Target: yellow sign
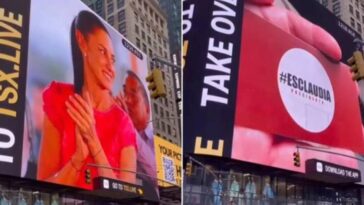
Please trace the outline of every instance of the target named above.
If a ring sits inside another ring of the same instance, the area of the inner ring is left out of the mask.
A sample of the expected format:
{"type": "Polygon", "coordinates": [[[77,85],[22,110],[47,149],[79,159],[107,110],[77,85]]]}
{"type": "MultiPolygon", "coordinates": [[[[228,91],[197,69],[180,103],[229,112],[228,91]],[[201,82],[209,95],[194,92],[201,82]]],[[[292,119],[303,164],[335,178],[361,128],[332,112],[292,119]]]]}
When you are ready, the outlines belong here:
{"type": "Polygon", "coordinates": [[[181,186],[182,170],[182,162],[181,147],[169,142],[170,141],[165,140],[158,136],[155,136],[154,139],[155,152],[157,167],[157,176],[160,181],[158,182],[159,186],[170,186],[174,185],[181,186]]]}

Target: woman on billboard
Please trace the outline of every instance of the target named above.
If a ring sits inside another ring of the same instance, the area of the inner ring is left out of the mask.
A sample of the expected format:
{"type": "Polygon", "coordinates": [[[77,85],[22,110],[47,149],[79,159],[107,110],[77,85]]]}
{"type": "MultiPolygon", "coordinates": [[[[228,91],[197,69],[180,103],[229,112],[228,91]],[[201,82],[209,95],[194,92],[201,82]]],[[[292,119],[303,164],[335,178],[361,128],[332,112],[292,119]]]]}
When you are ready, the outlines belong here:
{"type": "Polygon", "coordinates": [[[81,11],[72,23],[71,33],[72,55],[74,71],[74,85],[56,82],[52,82],[43,94],[45,116],[44,121],[43,136],[39,158],[37,178],[41,180],[81,187],[88,187],[85,177],[85,170],[90,168],[92,177],[100,176],[118,179],[135,184],[136,158],[136,133],[129,116],[115,104],[111,92],[115,75],[114,63],[115,59],[112,43],[108,31],[99,18],[89,11],[81,11]],[[96,164],[100,166],[93,167],[89,164],[96,164]]]}

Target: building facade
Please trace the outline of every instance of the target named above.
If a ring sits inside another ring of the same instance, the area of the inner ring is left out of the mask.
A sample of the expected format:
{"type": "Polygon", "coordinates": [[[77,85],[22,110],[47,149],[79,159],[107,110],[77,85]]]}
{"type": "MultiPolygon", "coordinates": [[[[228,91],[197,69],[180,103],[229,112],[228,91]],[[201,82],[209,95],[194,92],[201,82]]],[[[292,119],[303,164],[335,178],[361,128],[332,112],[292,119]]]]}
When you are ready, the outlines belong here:
{"type": "Polygon", "coordinates": [[[181,8],[181,1],[177,0],[169,1],[171,0],[158,0],[160,5],[163,10],[167,15],[169,37],[170,53],[172,61],[177,64],[180,65],[181,45],[181,18],[180,14],[181,8]]]}
{"type": "Polygon", "coordinates": [[[319,4],[320,3],[348,25],[353,29],[360,34],[360,35],[363,40],[364,34],[364,1],[360,0],[349,0],[345,1],[339,0],[318,0],[319,4]]]}
{"type": "MultiPolygon", "coordinates": [[[[116,29],[141,50],[148,55],[150,66],[152,63],[152,58],[158,58],[171,63],[170,43],[168,29],[167,15],[161,8],[157,0],[99,0],[90,2],[85,0],[83,1],[92,8],[96,8],[94,5],[99,1],[103,1],[103,11],[98,10],[94,10],[116,29]]],[[[154,133],[175,144],[180,145],[181,138],[180,133],[179,118],[177,111],[176,100],[174,96],[175,91],[173,83],[174,83],[174,72],[167,67],[162,69],[167,93],[167,97],[161,99],[153,100],[152,104],[153,115],[154,133]]],[[[152,65],[148,68],[151,69],[152,65]]]]}

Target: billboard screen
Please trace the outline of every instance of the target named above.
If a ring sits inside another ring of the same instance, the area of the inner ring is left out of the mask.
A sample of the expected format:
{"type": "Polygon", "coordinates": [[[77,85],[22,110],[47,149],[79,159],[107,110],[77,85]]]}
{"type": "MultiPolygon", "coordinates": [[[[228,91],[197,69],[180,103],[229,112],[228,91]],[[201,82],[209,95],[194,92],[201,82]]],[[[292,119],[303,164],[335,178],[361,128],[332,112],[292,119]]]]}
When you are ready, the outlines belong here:
{"type": "Polygon", "coordinates": [[[160,137],[155,136],[154,140],[155,146],[155,152],[157,168],[158,179],[164,180],[159,182],[159,186],[170,186],[174,185],[181,186],[182,169],[181,164],[182,166],[182,160],[181,147],[178,146],[160,137]]]}
{"type": "Polygon", "coordinates": [[[244,9],[239,1],[215,1],[208,4],[190,0],[184,2],[184,99],[189,99],[184,104],[184,152],[191,153],[226,157],[249,162],[301,172],[305,172],[305,165],[296,168],[293,163],[293,153],[300,147],[301,160],[315,158],[358,169],[358,161],[354,158],[359,154],[364,154],[364,143],[358,98],[358,91],[356,83],[352,81],[348,66],[340,62],[341,50],[335,39],[324,30],[284,7],[272,6],[262,5],[262,1],[245,2],[244,9]],[[201,27],[206,27],[203,33],[201,27]]]}
{"type": "Polygon", "coordinates": [[[29,178],[88,189],[92,189],[92,184],[86,183],[85,170],[90,169],[92,178],[103,177],[115,179],[134,184],[141,184],[157,189],[153,130],[149,95],[145,80],[147,73],[147,56],[143,53],[87,7],[79,1],[57,1],[35,0],[30,2],[4,1],[0,2],[0,40],[1,52],[0,57],[1,63],[0,88],[1,112],[0,129],[3,140],[1,147],[1,173],[29,178]]]}

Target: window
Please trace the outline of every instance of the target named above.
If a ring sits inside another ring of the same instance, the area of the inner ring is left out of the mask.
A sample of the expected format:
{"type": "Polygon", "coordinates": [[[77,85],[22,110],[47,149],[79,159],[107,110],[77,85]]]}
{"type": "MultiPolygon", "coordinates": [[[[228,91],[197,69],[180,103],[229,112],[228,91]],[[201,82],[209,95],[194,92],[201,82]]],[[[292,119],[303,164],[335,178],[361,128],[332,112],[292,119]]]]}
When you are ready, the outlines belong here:
{"type": "Polygon", "coordinates": [[[353,6],[351,5],[349,5],[349,10],[352,15],[353,13],[353,6]]]}
{"type": "Polygon", "coordinates": [[[158,36],[158,41],[161,45],[162,43],[161,36],[159,34],[158,36]]]}
{"type": "Polygon", "coordinates": [[[152,44],[151,39],[151,38],[148,34],[147,38],[148,40],[148,44],[151,45],[152,44]]]}
{"type": "Polygon", "coordinates": [[[355,3],[356,7],[359,7],[359,0],[355,0],[355,3]]]}
{"type": "Polygon", "coordinates": [[[356,10],[356,18],[359,19],[360,19],[360,15],[358,10],[356,10]]]}
{"type": "Polygon", "coordinates": [[[125,20],[125,10],[123,9],[124,10],[120,10],[118,13],[118,20],[119,22],[125,20]]]}
{"type": "Polygon", "coordinates": [[[114,15],[110,15],[112,16],[109,16],[107,20],[109,24],[114,25],[114,15]]]}
{"type": "Polygon", "coordinates": [[[148,49],[148,53],[150,58],[154,57],[153,56],[153,53],[151,49],[148,49]]]}
{"type": "Polygon", "coordinates": [[[150,33],[151,31],[150,25],[148,23],[147,25],[147,32],[150,33]]]}
{"type": "Polygon", "coordinates": [[[143,52],[146,53],[147,53],[147,48],[145,44],[143,42],[143,52]]]}
{"type": "Polygon", "coordinates": [[[340,6],[340,2],[339,1],[335,1],[335,3],[333,5],[333,12],[336,16],[340,15],[341,7],[340,6]]]}
{"type": "Polygon", "coordinates": [[[163,47],[166,48],[167,47],[166,42],[167,41],[163,39],[163,47]]]}
{"type": "Polygon", "coordinates": [[[119,24],[118,28],[119,32],[123,34],[125,37],[126,33],[126,25],[125,21],[121,21],[123,22],[119,22],[119,24]]]}
{"type": "Polygon", "coordinates": [[[146,39],[145,32],[144,31],[140,32],[142,33],[142,39],[145,40],[146,39]]]}
{"type": "MultiPolygon", "coordinates": [[[[158,105],[157,104],[153,104],[154,110],[157,115],[158,113],[158,105]]],[[[158,124],[158,123],[157,122],[157,124],[158,124]]]]}
{"type": "Polygon", "coordinates": [[[159,19],[157,15],[155,15],[155,22],[158,23],[159,19]]]}
{"type": "Polygon", "coordinates": [[[164,58],[168,59],[167,52],[165,50],[164,54],[164,58]]]}
{"type": "Polygon", "coordinates": [[[364,23],[364,16],[362,16],[362,23],[364,23]]]}
{"type": "Polygon", "coordinates": [[[148,10],[148,6],[146,2],[144,1],[143,3],[144,9],[147,13],[148,10]]]}
{"type": "Polygon", "coordinates": [[[107,9],[107,11],[109,14],[113,12],[114,8],[113,1],[109,1],[111,2],[108,2],[107,9]]]}
{"type": "Polygon", "coordinates": [[[136,38],[136,44],[139,49],[140,49],[140,39],[138,38],[136,38]]]}
{"type": "Polygon", "coordinates": [[[153,17],[154,13],[151,7],[149,7],[149,13],[150,17],[153,17]]]}
{"type": "Polygon", "coordinates": [[[160,20],[160,24],[161,28],[164,28],[164,22],[161,18],[160,20]]]}
{"type": "Polygon", "coordinates": [[[350,23],[351,27],[355,27],[355,22],[353,18],[350,18],[350,23]]]}
{"type": "Polygon", "coordinates": [[[143,27],[144,29],[145,25],[144,21],[141,17],[140,21],[141,27],[143,27]]]}
{"type": "Polygon", "coordinates": [[[125,0],[117,0],[117,7],[120,8],[124,6],[125,2],[125,0]]]}
{"type": "Polygon", "coordinates": [[[134,14],[136,22],[138,22],[139,18],[138,19],[138,15],[135,11],[134,14]]]}
{"type": "Polygon", "coordinates": [[[161,57],[162,55],[162,49],[163,48],[159,47],[159,53],[161,57]]]}
{"type": "Polygon", "coordinates": [[[139,34],[139,29],[138,25],[135,25],[135,33],[138,34],[139,34]]]}
{"type": "Polygon", "coordinates": [[[171,132],[171,128],[169,124],[167,127],[167,132],[170,136],[171,132]]]}
{"type": "Polygon", "coordinates": [[[362,30],[361,25],[360,23],[357,23],[357,28],[359,33],[361,34],[362,30]]]}

